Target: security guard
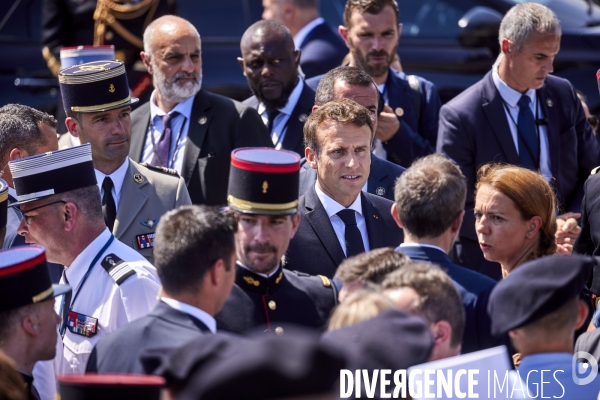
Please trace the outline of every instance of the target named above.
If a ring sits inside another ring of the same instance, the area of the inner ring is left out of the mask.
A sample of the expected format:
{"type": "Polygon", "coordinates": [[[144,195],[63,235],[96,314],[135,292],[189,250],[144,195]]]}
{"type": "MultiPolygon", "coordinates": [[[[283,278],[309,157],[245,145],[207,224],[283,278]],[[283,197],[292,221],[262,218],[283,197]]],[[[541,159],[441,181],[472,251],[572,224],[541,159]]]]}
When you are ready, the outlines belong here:
{"type": "Polygon", "coordinates": [[[289,242],[298,228],[300,217],[297,211],[300,157],[294,152],[264,148],[243,148],[232,151],[228,193],[229,209],[236,213],[238,221],[238,231],[236,235],[236,251],[238,260],[236,268],[236,281],[231,293],[222,310],[216,317],[218,330],[241,333],[255,326],[266,324],[266,328],[280,335],[283,330],[280,324],[289,323],[319,328],[323,327],[337,301],[337,290],[330,280],[323,276],[312,276],[283,268],[281,259],[287,250],[289,242]]]}
{"type": "Polygon", "coordinates": [[[41,377],[43,397],[55,395],[55,374],[83,373],[90,353],[99,338],[108,334],[128,322],[145,315],[156,305],[160,282],[155,268],[141,255],[116,239],[107,228],[104,222],[92,159],[91,146],[88,144],[71,148],[24,158],[9,163],[17,194],[17,201],[10,206],[19,205],[23,216],[17,232],[25,237],[26,242],[45,246],[48,260],[66,266],[60,283],[72,285],[74,291],[55,304],[55,309],[61,318],[60,331],[62,342],[53,365],[47,362],[39,363],[34,373],[35,378],[41,377]]]}
{"type": "Polygon", "coordinates": [[[56,353],[56,346],[57,334],[56,328],[59,318],[53,308],[54,298],[71,291],[71,287],[67,285],[52,285],[47,265],[44,249],[39,246],[20,246],[0,252],[0,350],[7,354],[14,362],[23,379],[27,389],[28,399],[41,399],[33,384],[32,370],[35,363],[39,361],[52,359],[56,353]]]}
{"type": "Polygon", "coordinates": [[[67,117],[66,124],[71,135],[79,138],[82,143],[90,143],[97,182],[100,187],[102,199],[102,206],[105,222],[116,238],[137,251],[153,263],[152,253],[156,226],[160,217],[172,209],[191,203],[184,179],[178,176],[174,170],[136,163],[128,157],[131,137],[131,105],[139,100],[130,96],[124,64],[120,61],[96,61],[66,68],[59,72],[59,80],[67,117]]]}
{"type": "Polygon", "coordinates": [[[492,323],[492,334],[499,335],[508,333],[514,346],[521,354],[523,358],[516,372],[522,381],[521,391],[528,391],[526,398],[531,397],[546,397],[583,400],[596,400],[600,391],[600,378],[594,374],[579,375],[587,368],[575,362],[581,357],[577,354],[573,355],[575,331],[585,322],[589,308],[579,296],[592,271],[593,261],[591,257],[573,256],[546,256],[522,265],[497,284],[491,293],[488,308],[492,323]]]}

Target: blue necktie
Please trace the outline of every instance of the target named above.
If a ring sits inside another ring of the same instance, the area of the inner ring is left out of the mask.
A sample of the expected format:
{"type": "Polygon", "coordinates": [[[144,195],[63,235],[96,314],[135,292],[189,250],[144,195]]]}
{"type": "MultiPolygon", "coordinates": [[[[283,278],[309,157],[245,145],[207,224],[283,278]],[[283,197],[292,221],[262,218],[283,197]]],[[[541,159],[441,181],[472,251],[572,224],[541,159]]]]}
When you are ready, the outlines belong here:
{"type": "Polygon", "coordinates": [[[533,170],[538,170],[539,166],[539,140],[533,113],[530,108],[531,99],[527,95],[523,95],[518,102],[519,110],[517,125],[519,133],[518,138],[518,144],[519,156],[521,160],[521,165],[526,168],[533,170]]]}
{"type": "Polygon", "coordinates": [[[360,231],[357,225],[355,211],[351,209],[345,209],[338,212],[337,215],[341,218],[345,225],[345,232],[346,254],[346,258],[365,252],[363,239],[360,231]]]}

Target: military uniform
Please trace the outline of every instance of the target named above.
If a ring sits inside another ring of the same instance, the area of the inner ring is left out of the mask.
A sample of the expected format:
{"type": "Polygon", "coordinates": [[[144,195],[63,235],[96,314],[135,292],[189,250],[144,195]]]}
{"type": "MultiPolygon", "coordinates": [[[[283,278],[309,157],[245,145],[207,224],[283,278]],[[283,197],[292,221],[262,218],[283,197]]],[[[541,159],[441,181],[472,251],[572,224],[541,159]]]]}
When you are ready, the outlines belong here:
{"type": "Polygon", "coordinates": [[[237,264],[236,269],[236,281],[229,297],[220,313],[216,315],[217,329],[237,333],[242,333],[256,326],[266,325],[268,329],[277,332],[281,329],[280,324],[294,324],[318,328],[324,328],[332,310],[337,303],[337,290],[330,280],[323,276],[313,276],[295,271],[290,271],[279,266],[277,270],[268,278],[257,274],[237,264]]]}
{"type": "Polygon", "coordinates": [[[190,205],[191,201],[184,180],[173,170],[145,165],[129,160],[129,166],[121,190],[120,199],[113,231],[114,236],[125,244],[136,250],[152,263],[154,262],[153,254],[154,238],[157,223],[162,215],[169,211],[184,205],[190,205]]]}

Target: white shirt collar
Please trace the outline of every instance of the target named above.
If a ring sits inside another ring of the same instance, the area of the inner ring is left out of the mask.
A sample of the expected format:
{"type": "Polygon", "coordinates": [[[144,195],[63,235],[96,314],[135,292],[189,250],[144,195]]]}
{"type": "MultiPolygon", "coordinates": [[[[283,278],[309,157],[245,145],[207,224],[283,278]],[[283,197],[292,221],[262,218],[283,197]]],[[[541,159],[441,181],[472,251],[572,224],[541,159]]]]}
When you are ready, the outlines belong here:
{"type": "MultiPolygon", "coordinates": [[[[282,114],[291,115],[299,99],[303,89],[304,83],[303,79],[299,76],[298,82],[293,90],[290,95],[286,104],[283,108],[277,110],[282,114]]],[[[258,107],[258,111],[259,115],[263,114],[266,110],[265,104],[260,103],[258,107]]]]}
{"type": "MultiPolygon", "coordinates": [[[[195,96],[193,96],[177,104],[174,109],[168,113],[178,112],[182,115],[188,120],[190,120],[192,108],[195,96]]],[[[167,114],[166,112],[159,108],[156,102],[156,90],[154,90],[151,95],[150,104],[150,113],[151,121],[153,121],[156,116],[162,116],[167,114]]]]}
{"type": "Polygon", "coordinates": [[[177,310],[187,314],[199,320],[206,325],[209,330],[213,333],[216,333],[217,329],[216,324],[216,320],[209,314],[203,310],[188,304],[179,301],[171,298],[166,298],[162,297],[161,300],[162,301],[171,307],[177,310]]]}
{"type": "MultiPolygon", "coordinates": [[[[335,215],[340,211],[346,209],[346,208],[331,198],[321,190],[317,182],[316,181],[315,188],[316,192],[319,199],[323,205],[328,216],[330,218],[335,215]]],[[[355,201],[347,208],[353,210],[357,212],[362,216],[362,205],[360,192],[355,201]]]]}
{"type": "Polygon", "coordinates": [[[76,291],[80,282],[86,273],[90,265],[90,263],[109,239],[112,233],[106,227],[102,233],[93,240],[73,261],[70,266],[67,266],[65,270],[65,274],[69,283],[72,287],[74,292],[76,291]]]}
{"type": "Polygon", "coordinates": [[[279,269],[279,265],[271,272],[267,275],[267,274],[260,273],[253,271],[249,268],[241,263],[242,262],[237,261],[237,265],[253,273],[254,274],[267,278],[269,278],[275,274],[278,270],[279,269]]]}
{"type": "MultiPolygon", "coordinates": [[[[519,101],[523,94],[507,85],[500,77],[499,75],[497,66],[493,66],[492,75],[493,81],[501,96],[508,105],[512,107],[517,107],[519,101]]],[[[525,94],[531,99],[531,104],[534,104],[536,99],[536,94],[535,90],[530,88],[525,94]]]]}
{"type": "Polygon", "coordinates": [[[293,39],[296,49],[300,49],[300,46],[311,31],[317,26],[325,22],[325,20],[321,17],[320,17],[310,22],[297,32],[293,39]]]}
{"type": "Polygon", "coordinates": [[[429,248],[436,249],[446,254],[446,253],[444,250],[437,246],[433,245],[416,243],[402,243],[398,246],[401,248],[406,247],[424,247],[429,248]]]}
{"type": "Polygon", "coordinates": [[[129,157],[126,157],[124,163],[116,170],[111,174],[107,175],[95,169],[94,170],[96,177],[97,183],[101,189],[104,180],[106,176],[109,176],[113,182],[115,193],[118,197],[122,188],[126,173],[128,169],[129,165],[129,157]]]}

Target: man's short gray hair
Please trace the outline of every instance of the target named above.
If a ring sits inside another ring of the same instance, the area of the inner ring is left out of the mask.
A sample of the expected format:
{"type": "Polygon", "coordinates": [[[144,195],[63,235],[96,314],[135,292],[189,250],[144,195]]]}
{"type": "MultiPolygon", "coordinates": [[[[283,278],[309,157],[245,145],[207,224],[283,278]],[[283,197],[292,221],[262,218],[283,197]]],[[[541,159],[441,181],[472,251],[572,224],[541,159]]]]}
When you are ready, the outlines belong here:
{"type": "Polygon", "coordinates": [[[200,40],[200,36],[194,25],[185,19],[174,15],[166,15],[155,20],[148,25],[145,30],[143,35],[143,39],[144,53],[151,58],[153,57],[153,50],[151,46],[152,39],[156,30],[156,28],[165,23],[165,20],[168,19],[181,23],[186,23],[195,33],[200,40]]]}
{"type": "Polygon", "coordinates": [[[518,4],[511,8],[504,17],[501,23],[499,31],[499,41],[501,45],[503,39],[506,38],[512,42],[516,51],[520,51],[529,38],[532,32],[536,32],[550,35],[561,36],[561,30],[560,23],[552,10],[540,4],[534,3],[518,4]]]}

